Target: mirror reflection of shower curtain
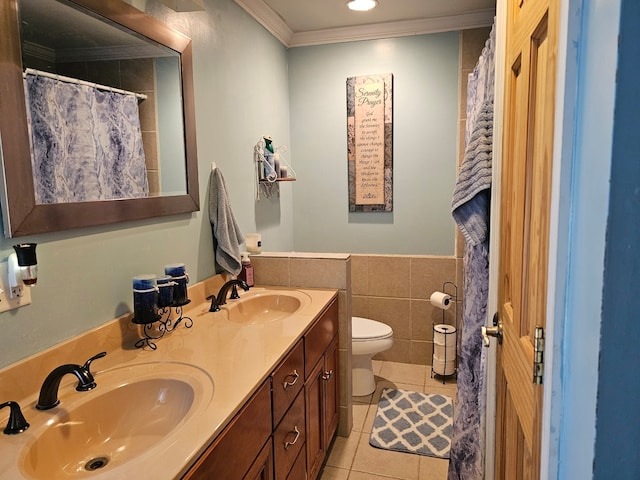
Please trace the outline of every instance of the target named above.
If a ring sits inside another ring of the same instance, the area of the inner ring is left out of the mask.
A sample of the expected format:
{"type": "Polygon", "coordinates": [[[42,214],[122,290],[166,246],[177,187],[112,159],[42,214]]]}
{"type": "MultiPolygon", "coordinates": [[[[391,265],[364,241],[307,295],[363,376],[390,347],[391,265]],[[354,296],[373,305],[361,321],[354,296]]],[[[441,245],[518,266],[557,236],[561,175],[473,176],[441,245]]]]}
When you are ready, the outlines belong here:
{"type": "Polygon", "coordinates": [[[138,102],[135,96],[99,90],[93,87],[65,82],[46,77],[28,74],[25,79],[25,90],[30,129],[35,195],[37,204],[45,204],[135,198],[148,196],[148,183],[139,117],[138,102]]]}

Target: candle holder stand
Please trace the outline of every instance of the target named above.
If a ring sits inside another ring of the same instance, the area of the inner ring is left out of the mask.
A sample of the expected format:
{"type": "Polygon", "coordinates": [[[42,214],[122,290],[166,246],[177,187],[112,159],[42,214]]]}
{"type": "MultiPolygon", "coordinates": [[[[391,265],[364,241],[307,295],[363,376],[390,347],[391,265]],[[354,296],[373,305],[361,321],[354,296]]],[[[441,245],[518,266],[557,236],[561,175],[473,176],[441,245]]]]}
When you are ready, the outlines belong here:
{"type": "Polygon", "coordinates": [[[131,322],[143,325],[142,332],[145,335],[134,344],[136,348],[148,347],[153,350],[157,349],[156,341],[168,334],[172,332],[181,324],[186,328],[191,328],[193,325],[193,320],[188,316],[184,315],[183,307],[191,301],[187,298],[186,302],[176,305],[162,307],[157,310],[157,321],[141,323],[136,321],[135,316],[131,322]]]}

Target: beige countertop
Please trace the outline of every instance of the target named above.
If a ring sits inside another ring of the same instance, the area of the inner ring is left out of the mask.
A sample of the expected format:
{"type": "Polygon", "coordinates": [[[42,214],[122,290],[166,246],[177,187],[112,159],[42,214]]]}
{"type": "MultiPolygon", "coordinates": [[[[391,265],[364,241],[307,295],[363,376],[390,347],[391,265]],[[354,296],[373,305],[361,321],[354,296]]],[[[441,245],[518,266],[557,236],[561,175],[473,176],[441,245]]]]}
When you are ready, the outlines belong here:
{"type": "MultiPolygon", "coordinates": [[[[229,320],[227,309],[212,314],[202,291],[190,296],[193,300],[184,313],[194,321],[191,329],[181,326],[157,342],[157,350],[131,348],[124,331],[132,326],[123,322],[107,330],[102,327],[55,348],[0,370],[0,402],[14,400],[20,403],[23,413],[31,427],[23,433],[15,435],[0,435],[0,479],[36,478],[25,473],[20,466],[25,460],[25,453],[48,426],[58,421],[74,409],[111,386],[110,373],[121,369],[124,375],[135,376],[138,370],[124,368],[132,365],[151,364],[148,375],[156,375],[165,367],[168,373],[184,363],[199,370],[199,380],[212,381],[213,387],[205,385],[197,401],[202,405],[164,438],[159,445],[137,455],[135,460],[118,465],[117,458],[103,469],[92,472],[84,471],[59,476],[51,475],[47,480],[58,478],[98,479],[129,478],[175,479],[181,477],[270,373],[274,367],[337,294],[335,290],[256,287],[249,292],[241,292],[243,298],[263,294],[268,290],[293,291],[304,300],[299,310],[290,316],[265,323],[241,324],[229,320]],[[81,393],[74,391],[75,377],[66,375],[60,388],[60,405],[50,410],[40,411],[35,409],[39,385],[52,368],[63,363],[82,363],[90,356],[104,349],[109,355],[92,363],[97,389],[81,393]],[[37,382],[23,380],[35,369],[37,382]]],[[[3,429],[9,412],[6,407],[0,414],[3,429]]],[[[130,409],[136,406],[124,404],[121,409],[130,409]]],[[[117,382],[136,380],[119,378],[117,382]]]]}

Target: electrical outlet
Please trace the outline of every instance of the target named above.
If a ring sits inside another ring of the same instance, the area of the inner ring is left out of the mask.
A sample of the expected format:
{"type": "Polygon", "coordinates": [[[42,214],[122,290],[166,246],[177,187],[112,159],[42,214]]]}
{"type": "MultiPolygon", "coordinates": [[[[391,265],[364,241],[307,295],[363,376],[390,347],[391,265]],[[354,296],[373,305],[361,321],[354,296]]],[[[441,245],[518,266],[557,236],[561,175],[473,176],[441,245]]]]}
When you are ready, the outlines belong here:
{"type": "Polygon", "coordinates": [[[2,292],[0,295],[0,312],[4,312],[10,310],[27,305],[31,304],[31,287],[22,285],[18,287],[10,288],[8,280],[8,263],[3,261],[0,265],[0,288],[2,292]]]}
{"type": "Polygon", "coordinates": [[[22,286],[11,287],[10,290],[10,298],[22,297],[24,293],[24,286],[20,285],[22,286]]]}

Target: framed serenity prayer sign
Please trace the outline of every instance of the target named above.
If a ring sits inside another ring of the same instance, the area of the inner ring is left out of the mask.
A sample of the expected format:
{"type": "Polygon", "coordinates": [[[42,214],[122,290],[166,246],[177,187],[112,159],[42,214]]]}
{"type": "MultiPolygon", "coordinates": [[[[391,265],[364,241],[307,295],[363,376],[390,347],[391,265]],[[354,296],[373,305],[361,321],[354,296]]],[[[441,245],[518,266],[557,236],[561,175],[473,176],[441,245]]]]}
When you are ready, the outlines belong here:
{"type": "Polygon", "coordinates": [[[347,124],[349,192],[349,212],[393,211],[392,187],[393,167],[392,161],[393,147],[393,74],[380,74],[347,78],[347,124]]]}

